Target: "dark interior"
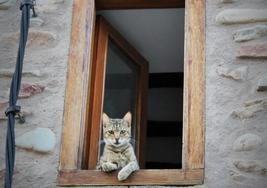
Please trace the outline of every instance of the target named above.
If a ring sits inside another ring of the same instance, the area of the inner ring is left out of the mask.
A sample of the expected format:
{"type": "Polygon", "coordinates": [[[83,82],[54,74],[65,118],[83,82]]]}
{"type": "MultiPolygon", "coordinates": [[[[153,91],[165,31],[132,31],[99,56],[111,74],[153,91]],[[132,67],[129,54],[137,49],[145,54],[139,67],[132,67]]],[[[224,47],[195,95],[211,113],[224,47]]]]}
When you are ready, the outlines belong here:
{"type": "MultiPolygon", "coordinates": [[[[182,119],[176,118],[180,120],[172,121],[169,120],[164,118],[158,118],[158,120],[152,120],[148,119],[147,126],[146,165],[146,169],[176,169],[182,167],[181,163],[182,145],[182,119]]],[[[166,113],[177,113],[182,112],[182,103],[183,77],[183,73],[150,73],[149,78],[149,103],[154,103],[149,105],[148,114],[155,113],[159,115],[163,109],[166,113]],[[168,104],[165,107],[164,103],[169,103],[166,101],[177,101],[172,104],[168,104]],[[153,102],[158,99],[161,102],[153,102]],[[166,94],[171,93],[173,94],[166,94]]],[[[152,117],[156,115],[149,115],[149,117],[152,117]]]]}

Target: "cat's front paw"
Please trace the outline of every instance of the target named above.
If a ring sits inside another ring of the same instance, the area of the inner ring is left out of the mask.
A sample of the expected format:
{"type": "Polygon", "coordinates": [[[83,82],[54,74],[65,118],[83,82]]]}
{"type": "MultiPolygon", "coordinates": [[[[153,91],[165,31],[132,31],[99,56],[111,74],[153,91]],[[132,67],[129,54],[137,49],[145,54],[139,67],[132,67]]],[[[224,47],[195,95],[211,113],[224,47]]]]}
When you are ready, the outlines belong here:
{"type": "Polygon", "coordinates": [[[101,169],[105,172],[109,172],[117,169],[117,165],[110,162],[106,162],[101,165],[101,169]]]}
{"type": "Polygon", "coordinates": [[[123,180],[127,179],[130,174],[127,172],[128,171],[123,169],[119,171],[118,175],[118,179],[119,181],[123,181],[123,180]]]}

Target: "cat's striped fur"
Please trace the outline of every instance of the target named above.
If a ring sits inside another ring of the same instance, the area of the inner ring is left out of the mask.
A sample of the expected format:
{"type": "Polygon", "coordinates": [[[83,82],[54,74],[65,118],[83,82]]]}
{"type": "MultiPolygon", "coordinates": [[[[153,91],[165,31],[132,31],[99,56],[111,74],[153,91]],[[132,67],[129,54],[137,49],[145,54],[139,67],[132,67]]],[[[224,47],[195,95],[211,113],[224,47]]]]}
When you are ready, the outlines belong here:
{"type": "Polygon", "coordinates": [[[103,137],[105,144],[102,156],[101,156],[97,166],[97,169],[108,172],[120,169],[118,176],[118,180],[121,181],[125,180],[131,173],[139,169],[139,166],[132,145],[130,144],[131,136],[131,121],[132,117],[130,112],[128,112],[123,119],[112,119],[108,117],[104,112],[102,117],[103,127],[103,137]]]}

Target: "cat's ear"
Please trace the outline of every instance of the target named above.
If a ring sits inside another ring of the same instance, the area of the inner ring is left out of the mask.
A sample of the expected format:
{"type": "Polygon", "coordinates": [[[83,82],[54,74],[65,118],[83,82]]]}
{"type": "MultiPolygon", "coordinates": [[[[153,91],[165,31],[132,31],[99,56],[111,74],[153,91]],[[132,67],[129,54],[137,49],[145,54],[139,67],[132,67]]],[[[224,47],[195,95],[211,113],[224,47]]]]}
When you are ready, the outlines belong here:
{"type": "Polygon", "coordinates": [[[127,112],[123,118],[123,120],[125,120],[128,124],[129,128],[131,125],[132,116],[131,112],[127,112]]]}
{"type": "Polygon", "coordinates": [[[109,121],[109,118],[107,114],[105,113],[103,113],[102,118],[103,125],[105,128],[108,123],[109,121]]]}

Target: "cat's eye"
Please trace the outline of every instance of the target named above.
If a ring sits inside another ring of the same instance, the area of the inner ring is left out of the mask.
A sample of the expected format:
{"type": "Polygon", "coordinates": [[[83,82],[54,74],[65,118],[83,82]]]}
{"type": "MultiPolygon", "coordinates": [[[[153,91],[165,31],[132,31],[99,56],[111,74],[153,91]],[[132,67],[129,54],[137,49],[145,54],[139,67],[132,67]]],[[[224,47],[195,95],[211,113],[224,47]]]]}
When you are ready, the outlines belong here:
{"type": "Polygon", "coordinates": [[[109,134],[114,134],[114,131],[110,130],[112,131],[108,131],[109,134]]]}
{"type": "Polygon", "coordinates": [[[120,134],[125,134],[126,132],[127,131],[124,130],[120,131],[120,134]]]}

